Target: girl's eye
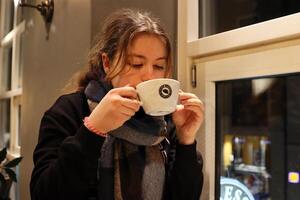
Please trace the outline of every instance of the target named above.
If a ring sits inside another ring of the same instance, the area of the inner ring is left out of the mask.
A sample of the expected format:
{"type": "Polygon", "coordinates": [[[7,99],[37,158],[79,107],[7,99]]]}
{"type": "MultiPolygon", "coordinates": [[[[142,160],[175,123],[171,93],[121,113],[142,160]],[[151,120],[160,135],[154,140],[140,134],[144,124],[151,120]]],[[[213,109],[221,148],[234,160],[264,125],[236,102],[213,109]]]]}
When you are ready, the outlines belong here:
{"type": "Polygon", "coordinates": [[[160,65],[154,65],[155,68],[159,70],[164,70],[166,68],[164,66],[160,65]]]}
{"type": "Polygon", "coordinates": [[[139,68],[143,67],[143,64],[141,63],[137,64],[131,64],[131,66],[135,68],[139,68]]]}

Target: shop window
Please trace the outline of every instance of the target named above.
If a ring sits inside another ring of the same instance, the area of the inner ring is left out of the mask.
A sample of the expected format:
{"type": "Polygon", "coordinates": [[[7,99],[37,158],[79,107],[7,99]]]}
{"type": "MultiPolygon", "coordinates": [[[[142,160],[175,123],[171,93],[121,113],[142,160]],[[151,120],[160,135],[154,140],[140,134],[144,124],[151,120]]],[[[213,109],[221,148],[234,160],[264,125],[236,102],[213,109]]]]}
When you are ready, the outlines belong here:
{"type": "Polygon", "coordinates": [[[234,191],[225,191],[219,184],[223,178],[234,180],[245,186],[252,195],[255,200],[294,200],[299,199],[300,194],[299,190],[300,184],[299,178],[300,168],[300,137],[299,133],[300,127],[300,95],[298,91],[298,86],[300,83],[300,74],[292,74],[277,77],[273,77],[226,81],[217,83],[217,126],[216,141],[217,153],[216,157],[217,163],[216,173],[218,178],[216,185],[218,196],[222,197],[230,195],[235,196],[234,191]]]}

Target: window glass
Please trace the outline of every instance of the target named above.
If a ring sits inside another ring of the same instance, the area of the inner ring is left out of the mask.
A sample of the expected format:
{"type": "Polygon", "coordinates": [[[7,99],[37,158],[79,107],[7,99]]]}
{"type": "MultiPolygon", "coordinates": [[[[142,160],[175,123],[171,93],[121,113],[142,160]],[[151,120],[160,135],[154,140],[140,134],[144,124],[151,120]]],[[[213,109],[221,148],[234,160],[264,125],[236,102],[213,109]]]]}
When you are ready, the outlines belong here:
{"type": "Polygon", "coordinates": [[[23,46],[23,40],[24,36],[23,33],[20,37],[19,44],[19,63],[17,67],[18,67],[18,75],[17,86],[18,88],[22,88],[23,82],[22,84],[23,80],[23,53],[24,55],[23,46]]]}
{"type": "MultiPolygon", "coordinates": [[[[209,9],[210,16],[204,16],[208,19],[209,27],[207,33],[199,33],[201,37],[218,33],[238,28],[257,23],[288,15],[300,12],[300,0],[199,0],[200,9],[204,2],[210,5],[208,9],[209,9]]],[[[200,20],[204,17],[203,14],[205,12],[199,12],[199,16],[200,20]]],[[[203,29],[200,24],[199,30],[203,29]]]]}
{"type": "Polygon", "coordinates": [[[1,81],[2,87],[5,91],[10,90],[11,90],[11,86],[12,78],[11,80],[12,70],[12,46],[3,48],[3,62],[2,60],[3,65],[1,77],[1,81]]]}
{"type": "MultiPolygon", "coordinates": [[[[218,196],[222,198],[237,197],[243,199],[245,193],[240,192],[235,187],[227,186],[227,190],[222,184],[222,179],[237,181],[241,188],[246,187],[245,191],[248,191],[255,200],[294,200],[299,199],[300,193],[300,136],[299,132],[300,128],[300,95],[298,87],[300,83],[300,75],[297,74],[278,77],[227,81],[217,83],[217,140],[216,151],[217,165],[216,172],[218,179],[216,184],[218,196]]],[[[252,199],[248,197],[244,199],[252,199]]]]}
{"type": "Polygon", "coordinates": [[[17,122],[18,122],[17,126],[18,130],[18,145],[20,148],[21,144],[21,134],[20,136],[21,132],[21,115],[22,117],[21,108],[21,104],[19,104],[18,107],[18,118],[17,122]]]}
{"type": "Polygon", "coordinates": [[[1,136],[0,145],[1,149],[4,147],[9,147],[10,137],[10,99],[2,99],[4,100],[0,100],[0,138],[1,136]]]}
{"type": "Polygon", "coordinates": [[[4,35],[11,31],[13,29],[14,25],[14,13],[15,9],[14,2],[13,0],[6,0],[5,4],[4,2],[5,7],[4,12],[5,12],[4,19],[4,35]]]}

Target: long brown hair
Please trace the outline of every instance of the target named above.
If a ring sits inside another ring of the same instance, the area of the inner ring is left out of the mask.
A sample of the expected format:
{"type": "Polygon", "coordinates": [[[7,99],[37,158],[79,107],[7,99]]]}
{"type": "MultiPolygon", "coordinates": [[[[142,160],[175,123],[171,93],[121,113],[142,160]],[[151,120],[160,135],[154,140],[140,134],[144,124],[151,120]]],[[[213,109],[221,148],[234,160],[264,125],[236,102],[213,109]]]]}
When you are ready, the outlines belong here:
{"type": "MultiPolygon", "coordinates": [[[[162,27],[159,20],[151,15],[150,13],[131,9],[122,9],[113,13],[107,17],[101,31],[96,38],[95,42],[90,51],[88,57],[88,62],[85,70],[77,74],[77,85],[75,90],[81,90],[86,87],[90,80],[101,80],[110,81],[122,71],[125,65],[128,54],[129,47],[133,39],[139,34],[143,33],[157,35],[165,45],[167,55],[167,67],[165,76],[168,76],[171,72],[171,45],[166,32],[162,27]],[[102,57],[102,53],[106,53],[112,65],[108,73],[106,74],[103,69],[102,57]]],[[[72,85],[73,83],[68,83],[72,85]]]]}

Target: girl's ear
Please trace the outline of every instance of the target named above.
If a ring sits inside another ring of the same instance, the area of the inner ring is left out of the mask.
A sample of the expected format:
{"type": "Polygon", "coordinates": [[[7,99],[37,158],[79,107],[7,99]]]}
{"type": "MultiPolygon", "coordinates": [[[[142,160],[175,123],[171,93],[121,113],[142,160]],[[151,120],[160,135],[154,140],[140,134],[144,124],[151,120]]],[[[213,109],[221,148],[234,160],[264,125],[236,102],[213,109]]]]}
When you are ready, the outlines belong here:
{"type": "Polygon", "coordinates": [[[110,68],[110,63],[108,55],[106,53],[102,53],[101,56],[102,58],[103,68],[106,74],[109,72],[110,68]]]}

